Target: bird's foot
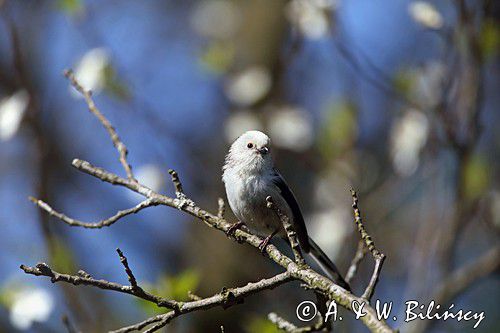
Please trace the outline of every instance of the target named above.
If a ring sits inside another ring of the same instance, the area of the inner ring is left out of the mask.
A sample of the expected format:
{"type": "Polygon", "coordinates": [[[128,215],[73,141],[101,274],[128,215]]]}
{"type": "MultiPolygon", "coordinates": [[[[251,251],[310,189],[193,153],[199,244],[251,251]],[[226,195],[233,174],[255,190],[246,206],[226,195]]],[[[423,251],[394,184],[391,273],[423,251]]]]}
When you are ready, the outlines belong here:
{"type": "Polygon", "coordinates": [[[244,224],[242,221],[239,221],[231,225],[231,227],[226,231],[226,235],[229,237],[234,236],[235,231],[241,228],[244,224]]]}
{"type": "Polygon", "coordinates": [[[273,232],[261,241],[258,247],[262,254],[263,253],[265,252],[265,249],[269,242],[276,233],[277,232],[273,232]]]}

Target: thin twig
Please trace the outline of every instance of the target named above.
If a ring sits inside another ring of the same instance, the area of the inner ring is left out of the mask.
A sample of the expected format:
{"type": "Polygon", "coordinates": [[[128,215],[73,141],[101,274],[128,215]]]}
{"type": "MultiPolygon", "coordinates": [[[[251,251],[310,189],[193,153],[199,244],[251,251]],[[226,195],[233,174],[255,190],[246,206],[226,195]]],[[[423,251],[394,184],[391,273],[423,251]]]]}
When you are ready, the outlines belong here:
{"type": "Polygon", "coordinates": [[[183,187],[177,172],[175,170],[171,169],[169,169],[168,172],[171,176],[172,182],[174,184],[176,195],[179,196],[179,194],[184,194],[183,187]]]}
{"type": "Polygon", "coordinates": [[[97,229],[110,226],[122,218],[126,216],[131,214],[135,214],[144,209],[148,207],[154,206],[159,204],[155,200],[150,198],[145,200],[141,202],[137,205],[131,208],[119,211],[114,215],[106,219],[95,222],[86,222],[74,219],[53,209],[50,205],[43,201],[29,196],[29,200],[45,211],[50,215],[55,217],[59,219],[65,223],[71,226],[76,226],[93,229],[97,229]]]}
{"type": "Polygon", "coordinates": [[[294,332],[297,328],[297,326],[296,326],[287,320],[283,318],[277,314],[273,312],[272,312],[268,314],[268,318],[272,323],[276,325],[278,329],[283,330],[287,332],[294,332]]]}
{"type": "Polygon", "coordinates": [[[113,331],[108,332],[111,333],[123,333],[128,332],[139,331],[148,326],[154,323],[160,322],[164,320],[165,318],[165,314],[161,314],[149,318],[136,324],[124,327],[121,328],[113,331]]]}
{"type": "Polygon", "coordinates": [[[122,251],[118,248],[116,250],[120,258],[120,261],[124,267],[127,275],[132,288],[138,288],[137,280],[136,279],[132,271],[129,266],[127,258],[124,255],[122,251]]]}
{"type": "Polygon", "coordinates": [[[356,274],[360,263],[365,256],[366,252],[366,248],[365,244],[362,239],[358,242],[358,246],[355,254],[352,260],[345,278],[346,283],[350,283],[356,274]]]}
{"type": "Polygon", "coordinates": [[[160,329],[169,323],[173,316],[165,316],[167,317],[163,319],[159,322],[153,326],[144,331],[144,333],[151,333],[156,331],[160,329]]]}
{"type": "Polygon", "coordinates": [[[185,206],[195,206],[195,204],[192,200],[188,198],[184,192],[183,187],[178,174],[175,170],[171,169],[167,170],[171,176],[171,179],[175,189],[176,201],[176,208],[180,210],[185,206]]]}
{"type": "Polygon", "coordinates": [[[292,225],[288,216],[284,213],[281,210],[274,202],[271,196],[266,196],[267,207],[273,210],[279,218],[285,230],[287,235],[294,255],[295,261],[299,266],[305,265],[305,261],[301,252],[300,247],[298,240],[297,235],[292,225]]]}
{"type": "Polygon", "coordinates": [[[351,193],[353,201],[352,205],[354,212],[355,221],[362,240],[363,240],[367,248],[371,253],[375,261],[375,265],[370,281],[363,294],[361,297],[369,301],[372,297],[379,279],[380,274],[383,263],[385,259],[385,255],[376,248],[374,243],[370,236],[367,232],[363,224],[360,211],[358,205],[358,200],[356,192],[351,188],[351,193]]]}
{"type": "Polygon", "coordinates": [[[193,301],[197,301],[202,299],[203,298],[197,295],[191,291],[188,291],[188,298],[193,301]]]}
{"type": "Polygon", "coordinates": [[[323,330],[325,325],[322,320],[318,321],[316,324],[302,327],[298,327],[292,323],[275,313],[272,312],[268,314],[268,319],[279,329],[289,333],[298,333],[315,332],[323,330]]]}
{"type": "Polygon", "coordinates": [[[126,173],[128,179],[136,183],[136,181],[133,175],[132,168],[127,160],[128,151],[127,147],[123,143],[117,133],[115,129],[109,121],[100,111],[97,107],[92,97],[92,93],[90,90],[86,90],[78,81],[74,75],[73,71],[70,69],[64,71],[65,77],[69,80],[71,84],[84,98],[86,102],[90,112],[96,116],[101,123],[106,129],[115,147],[118,151],[120,156],[119,159],[126,173]]]}
{"type": "Polygon", "coordinates": [[[81,277],[88,278],[89,278],[89,279],[93,277],[88,273],[85,271],[81,269],[79,271],[78,269],[77,275],[81,277]]]}

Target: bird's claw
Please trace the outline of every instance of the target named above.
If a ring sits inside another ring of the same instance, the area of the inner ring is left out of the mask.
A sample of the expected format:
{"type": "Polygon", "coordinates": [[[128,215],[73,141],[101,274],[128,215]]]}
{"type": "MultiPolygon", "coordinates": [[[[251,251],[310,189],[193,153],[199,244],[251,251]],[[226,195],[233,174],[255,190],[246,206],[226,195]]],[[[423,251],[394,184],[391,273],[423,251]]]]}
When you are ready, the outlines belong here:
{"type": "Polygon", "coordinates": [[[277,232],[273,232],[261,241],[258,247],[262,254],[263,253],[264,253],[267,246],[269,242],[275,234],[277,232]]]}
{"type": "Polygon", "coordinates": [[[236,223],[232,224],[230,228],[226,231],[226,235],[229,237],[234,236],[235,231],[241,228],[244,224],[243,222],[239,221],[236,223]]]}

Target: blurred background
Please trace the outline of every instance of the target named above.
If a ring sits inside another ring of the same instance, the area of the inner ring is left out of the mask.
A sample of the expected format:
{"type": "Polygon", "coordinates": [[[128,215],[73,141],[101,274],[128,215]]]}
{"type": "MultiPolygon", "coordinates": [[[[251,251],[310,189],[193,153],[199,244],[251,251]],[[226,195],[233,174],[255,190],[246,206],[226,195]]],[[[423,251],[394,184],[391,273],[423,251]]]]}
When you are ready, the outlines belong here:
{"type": "MultiPolygon", "coordinates": [[[[41,212],[27,198],[31,195],[46,201],[56,209],[83,221],[98,221],[141,201],[137,195],[101,182],[70,167],[75,156],[119,174],[124,174],[108,135],[61,73],[71,67],[84,87],[92,90],[102,112],[112,121],[130,151],[129,158],[138,179],[161,193],[174,194],[167,170],[173,167],[181,176],[186,193],[201,206],[215,213],[218,197],[225,197],[220,172],[229,143],[247,129],[260,129],[271,135],[276,163],[294,191],[303,210],[309,232],[345,273],[356,250],[359,237],[354,228],[349,189],[352,185],[359,193],[360,207],[368,231],[387,258],[374,299],[394,302],[394,314],[403,314],[405,300],[431,301],[484,312],[486,317],[476,332],[499,332],[500,282],[496,267],[484,267],[471,282],[456,291],[437,294],[437,290],[456,270],[474,262],[499,244],[500,212],[500,132],[497,125],[500,120],[500,2],[493,1],[440,0],[436,1],[308,0],[105,1],[89,0],[0,0],[0,332],[64,332],[61,316],[67,315],[82,332],[101,332],[132,324],[162,311],[126,295],[84,287],[50,283],[48,279],[25,275],[18,265],[47,261],[57,270],[74,274],[80,268],[97,277],[125,284],[127,280],[114,249],[120,246],[142,285],[164,296],[186,301],[188,290],[205,297],[228,287],[242,285],[279,272],[279,268],[247,245],[240,245],[177,210],[153,207],[100,230],[75,229],[41,212]]],[[[245,303],[225,310],[217,309],[181,316],[163,330],[170,332],[216,332],[222,324],[228,332],[276,332],[265,316],[272,310],[298,325],[294,307],[303,300],[316,298],[294,283],[245,299],[245,303]]],[[[389,324],[406,332],[472,331],[473,322],[413,322],[411,326],[401,320],[389,324]]],[[[374,262],[367,255],[352,285],[358,294],[365,290],[374,262]]],[[[363,331],[361,324],[345,313],[345,320],[336,325],[338,333],[363,331]]],[[[226,218],[236,220],[229,211],[226,218]]]]}

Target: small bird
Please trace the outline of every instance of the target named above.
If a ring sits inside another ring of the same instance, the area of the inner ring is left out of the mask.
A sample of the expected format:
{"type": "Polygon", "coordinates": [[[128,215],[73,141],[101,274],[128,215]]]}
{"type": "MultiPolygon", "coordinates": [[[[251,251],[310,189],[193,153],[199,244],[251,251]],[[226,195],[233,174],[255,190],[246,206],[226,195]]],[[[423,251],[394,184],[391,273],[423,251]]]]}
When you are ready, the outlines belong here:
{"type": "Polygon", "coordinates": [[[225,160],[222,179],[224,183],[229,204],[239,222],[233,225],[228,234],[245,224],[252,233],[265,237],[259,248],[263,251],[271,238],[276,234],[288,242],[287,235],[279,218],[275,212],[267,207],[266,198],[270,195],[279,209],[287,215],[297,235],[301,249],[310,255],[319,265],[338,285],[350,291],[350,287],[342,277],[334,264],[320,248],[308,235],[304,219],[297,201],[289,187],[281,175],[274,167],[274,163],[271,154],[270,138],[265,134],[259,131],[248,131],[241,135],[231,146],[225,160]]]}

